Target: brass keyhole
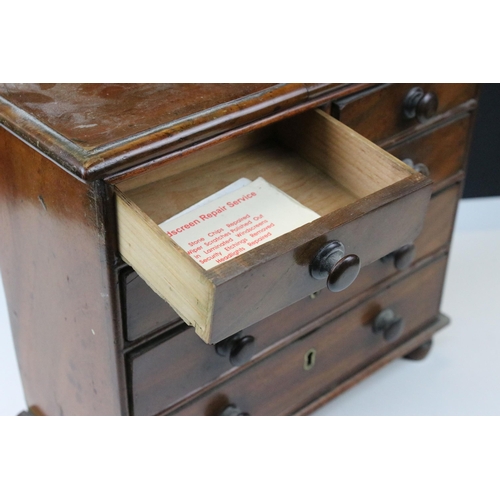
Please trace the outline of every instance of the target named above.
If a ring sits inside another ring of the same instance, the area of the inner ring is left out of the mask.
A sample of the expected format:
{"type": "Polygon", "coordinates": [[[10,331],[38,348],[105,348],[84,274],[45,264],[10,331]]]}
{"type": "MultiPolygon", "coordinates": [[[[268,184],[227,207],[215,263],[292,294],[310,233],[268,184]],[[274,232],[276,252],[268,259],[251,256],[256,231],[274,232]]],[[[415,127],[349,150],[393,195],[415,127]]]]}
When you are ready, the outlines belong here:
{"type": "Polygon", "coordinates": [[[316,359],[316,351],[313,347],[305,353],[304,358],[304,370],[308,371],[314,367],[316,359]]]}

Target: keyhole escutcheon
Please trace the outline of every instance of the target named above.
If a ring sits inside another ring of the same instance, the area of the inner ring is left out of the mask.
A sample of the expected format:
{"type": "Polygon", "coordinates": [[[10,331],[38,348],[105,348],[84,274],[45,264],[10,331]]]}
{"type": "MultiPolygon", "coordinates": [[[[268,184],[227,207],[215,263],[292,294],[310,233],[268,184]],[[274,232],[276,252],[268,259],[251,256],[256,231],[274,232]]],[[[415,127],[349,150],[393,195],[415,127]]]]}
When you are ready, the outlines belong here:
{"type": "Polygon", "coordinates": [[[304,358],[304,370],[308,371],[314,367],[316,359],[316,351],[313,347],[305,353],[304,358]]]}

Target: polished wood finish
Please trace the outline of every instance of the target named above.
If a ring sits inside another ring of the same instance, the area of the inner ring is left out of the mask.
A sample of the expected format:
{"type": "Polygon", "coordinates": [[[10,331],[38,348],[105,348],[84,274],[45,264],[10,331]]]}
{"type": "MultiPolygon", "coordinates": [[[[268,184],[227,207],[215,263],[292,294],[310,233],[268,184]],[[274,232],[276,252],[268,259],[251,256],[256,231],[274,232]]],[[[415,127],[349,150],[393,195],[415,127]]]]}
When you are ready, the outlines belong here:
{"type": "Polygon", "coordinates": [[[204,113],[207,109],[227,105],[233,101],[243,101],[251,95],[270,91],[277,84],[79,84],[1,84],[0,89],[3,96],[18,108],[29,114],[68,140],[86,150],[94,150],[170,123],[204,113]]]}
{"type": "MultiPolygon", "coordinates": [[[[410,269],[429,256],[443,248],[448,246],[452,233],[456,211],[461,191],[461,184],[456,184],[433,196],[425,219],[422,231],[414,241],[415,253],[410,264],[410,269]]],[[[353,294],[357,294],[379,282],[386,280],[403,272],[394,265],[394,255],[389,258],[384,258],[363,269],[358,278],[351,287],[343,292],[343,297],[347,297],[353,294]]]]}
{"type": "Polygon", "coordinates": [[[105,224],[107,193],[101,184],[87,185],[73,178],[8,132],[0,127],[0,233],[2,237],[0,248],[0,262],[16,351],[27,404],[32,413],[44,415],[118,415],[125,411],[123,386],[121,382],[122,362],[116,347],[117,324],[114,315],[115,290],[110,272],[112,264],[110,253],[112,246],[105,224]]]}
{"type": "MultiPolygon", "coordinates": [[[[160,387],[157,397],[161,399],[166,407],[174,405],[187,397],[191,398],[198,392],[211,388],[217,383],[230,377],[247,367],[248,363],[240,367],[234,366],[228,357],[222,357],[217,354],[217,346],[206,346],[195,334],[192,328],[184,327],[176,327],[167,331],[130,352],[129,374],[132,381],[154,371],[157,380],[165,379],[165,385],[160,387]]],[[[353,285],[355,290],[348,289],[335,295],[325,289],[276,313],[240,332],[239,337],[253,337],[253,356],[250,362],[252,364],[278,350],[309,331],[353,308],[360,300],[364,300],[387,287],[387,281],[374,281],[380,277],[375,271],[373,280],[353,285]]],[[[425,259],[404,273],[398,273],[399,278],[418,271],[422,266],[428,264],[429,259],[425,259]]],[[[370,271],[374,263],[365,269],[370,271]]]]}
{"type": "Polygon", "coordinates": [[[345,249],[342,243],[338,241],[331,241],[322,247],[314,257],[309,268],[311,276],[316,279],[321,280],[327,279],[327,288],[333,292],[338,292],[342,291],[350,286],[359,274],[360,268],[360,261],[358,255],[345,255],[345,249]]]}
{"type": "MultiPolygon", "coordinates": [[[[364,268],[354,283],[348,288],[337,294],[331,294],[325,289],[310,293],[314,298],[314,302],[308,297],[297,303],[297,307],[288,307],[270,318],[270,322],[261,322],[263,331],[269,332],[269,340],[273,340],[275,334],[279,337],[292,331],[294,323],[298,328],[303,325],[303,321],[310,321],[381,282],[401,272],[394,266],[394,259],[390,258],[377,261],[364,268]],[[297,317],[292,311],[301,311],[301,316],[297,317]],[[271,320],[276,316],[276,324],[271,320]]],[[[460,184],[455,184],[444,191],[435,194],[431,199],[422,230],[414,242],[415,254],[410,264],[414,265],[429,256],[448,245],[452,232],[454,220],[461,189],[460,184]]],[[[133,338],[128,336],[128,340],[134,340],[154,331],[167,328],[169,324],[181,321],[170,307],[154,293],[136,273],[132,273],[134,286],[126,289],[127,303],[133,304],[131,314],[133,322],[127,331],[139,331],[133,338]],[[153,324],[151,328],[147,328],[149,324],[153,324]]],[[[257,344],[262,345],[259,338],[257,344]]]]}
{"type": "Polygon", "coordinates": [[[387,256],[386,256],[381,259],[383,262],[390,261],[394,264],[394,267],[398,270],[403,270],[409,267],[414,260],[416,255],[416,248],[414,243],[401,247],[387,256]]]}
{"type": "Polygon", "coordinates": [[[247,335],[242,331],[241,331],[216,344],[215,349],[218,354],[228,358],[232,366],[241,366],[247,363],[252,358],[255,353],[255,340],[253,336],[247,335]]]}
{"type": "Polygon", "coordinates": [[[386,365],[393,360],[410,352],[423,343],[427,342],[437,332],[445,327],[450,323],[449,318],[445,315],[439,314],[436,320],[431,323],[414,336],[396,347],[391,351],[359,371],[352,376],[312,402],[296,412],[295,415],[308,415],[319,408],[326,403],[355,385],[378,370],[386,365]]]}
{"type": "Polygon", "coordinates": [[[130,269],[126,269],[122,274],[121,279],[121,291],[123,299],[124,309],[124,327],[126,340],[133,341],[156,331],[156,330],[180,323],[182,321],[169,304],[156,294],[151,289],[137,274],[136,272],[130,269]]]}
{"type": "Polygon", "coordinates": [[[330,292],[339,292],[344,290],[350,286],[358,276],[360,269],[360,258],[356,255],[351,254],[344,257],[334,266],[329,274],[327,281],[327,287],[330,292]]]}
{"type": "Polygon", "coordinates": [[[6,125],[32,144],[42,144],[47,153],[56,161],[73,173],[86,179],[99,177],[132,160],[143,161],[187,144],[195,138],[187,140],[186,136],[195,136],[198,140],[233,127],[239,122],[244,123],[269,114],[274,107],[289,107],[306,99],[308,90],[302,85],[236,84],[232,85],[152,84],[123,85],[87,84],[29,85],[5,85],[0,86],[0,110],[6,125]]]}
{"type": "Polygon", "coordinates": [[[426,344],[448,321],[438,311],[454,215],[463,184],[465,159],[478,86],[470,84],[331,84],[151,85],[15,86],[0,85],[0,190],[0,228],[3,236],[0,259],[14,338],[30,414],[220,414],[227,415],[292,413],[305,415],[398,356],[421,356],[426,344]],[[142,195],[140,205],[154,224],[165,210],[176,211],[172,195],[163,208],[157,202],[161,193],[150,186],[195,185],[199,171],[211,162],[211,174],[196,189],[212,191],[208,181],[225,181],[220,166],[229,155],[241,156],[266,144],[290,153],[302,173],[292,194],[305,197],[325,215],[312,232],[298,230],[250,257],[232,260],[222,271],[212,270],[207,276],[217,287],[214,329],[234,333],[237,324],[248,325],[226,346],[208,346],[122,260],[118,251],[114,186],[128,196],[142,195]],[[361,168],[350,170],[322,160],[337,148],[336,159],[345,151],[344,139],[335,143],[300,114],[318,107],[347,121],[401,159],[428,166],[434,192],[420,237],[414,207],[425,203],[422,177],[415,175],[391,184],[365,154],[375,148],[367,142],[355,151],[361,168]],[[357,253],[365,267],[349,288],[334,294],[310,276],[309,265],[317,250],[332,238],[343,242],[347,254],[357,253]],[[417,118],[401,121],[402,104],[409,89],[417,85],[437,95],[439,105],[435,116],[420,124],[417,118]],[[373,332],[373,322],[379,311],[389,308],[408,325],[392,342],[373,332]],[[384,263],[378,257],[414,243],[416,255],[407,269],[397,270],[393,258],[384,263]],[[313,169],[318,177],[314,190],[305,189],[313,169]],[[243,305],[250,297],[255,307],[247,314],[243,305]],[[407,217],[416,230],[408,230],[407,217]]]}
{"type": "MultiPolygon", "coordinates": [[[[415,241],[416,254],[410,270],[402,273],[395,268],[392,262],[385,262],[378,261],[363,269],[363,272],[351,287],[338,294],[331,294],[326,289],[290,306],[245,330],[243,334],[255,337],[255,359],[259,358],[275,346],[281,343],[296,330],[304,331],[305,327],[322,316],[332,317],[341,305],[362,296],[365,291],[369,294],[374,287],[398,275],[406,275],[439,250],[447,247],[451,234],[461,187],[457,184],[444,191],[433,195],[422,232],[415,241]]],[[[167,342],[148,350],[141,362],[146,372],[153,366],[168,367],[169,373],[175,373],[175,376],[170,375],[168,389],[162,389],[161,397],[173,404],[181,399],[183,395],[193,395],[197,389],[208,387],[219,378],[225,378],[236,370],[229,363],[215,357],[215,353],[207,350],[203,343],[197,341],[191,329],[182,330],[167,342]],[[148,356],[159,356],[160,361],[153,363],[148,356]]],[[[154,294],[149,289],[149,296],[154,294]]],[[[148,299],[142,299],[145,304],[148,299]]]]}
{"type": "Polygon", "coordinates": [[[287,147],[259,145],[219,159],[216,166],[211,163],[185,172],[179,182],[168,183],[170,178],[124,193],[117,189],[117,212],[119,245],[122,258],[133,267],[155,292],[167,301],[185,322],[195,327],[195,331],[206,343],[215,343],[325,286],[310,278],[308,268],[322,239],[337,239],[344,244],[349,254],[357,255],[362,265],[366,265],[415,238],[421,228],[430,193],[430,181],[321,111],[312,111],[290,120],[280,126],[279,137],[287,147]],[[219,189],[218,177],[226,184],[243,177],[253,180],[260,175],[300,202],[325,216],[205,272],[156,225],[186,206],[174,202],[179,197],[187,207],[198,199],[204,189],[219,189]],[[277,269],[277,265],[286,265],[286,269],[277,269]],[[351,196],[338,196],[343,191],[351,196]]]}
{"type": "Polygon", "coordinates": [[[445,246],[448,246],[452,235],[457,207],[460,198],[462,185],[457,183],[447,189],[436,194],[431,198],[432,202],[427,213],[423,230],[414,242],[416,249],[414,261],[415,262],[445,246]]]}
{"type": "Polygon", "coordinates": [[[101,84],[0,84],[0,123],[43,152],[68,171],[84,179],[93,180],[111,174],[116,174],[173,151],[180,150],[192,144],[228,132],[270,116],[279,118],[280,113],[294,114],[300,112],[303,105],[315,107],[336,96],[348,95],[354,90],[368,88],[367,84],[101,84]]]}
{"type": "Polygon", "coordinates": [[[405,322],[403,317],[397,314],[390,308],[386,308],[379,313],[374,319],[372,323],[372,329],[375,334],[382,335],[385,340],[389,342],[395,341],[402,333],[405,326],[405,322]]]}
{"type": "MultiPolygon", "coordinates": [[[[377,143],[392,136],[412,128],[418,131],[438,120],[440,115],[450,110],[475,99],[477,92],[477,84],[393,84],[391,85],[383,85],[377,88],[368,90],[357,95],[335,102],[332,111],[333,115],[368,139],[377,143]],[[436,117],[426,123],[418,125],[418,119],[409,119],[404,116],[403,107],[405,98],[410,90],[416,86],[421,87],[425,93],[435,93],[439,102],[436,117]]],[[[475,100],[472,105],[475,107],[475,100]]]]}
{"type": "Polygon", "coordinates": [[[423,123],[431,118],[436,114],[439,104],[437,95],[433,92],[425,92],[421,87],[413,87],[404,98],[403,105],[403,114],[406,119],[411,119],[416,118],[419,122],[423,123]]]}
{"type": "MultiPolygon", "coordinates": [[[[372,322],[380,311],[389,307],[405,318],[406,328],[396,343],[405,341],[434,321],[438,315],[439,301],[446,264],[446,258],[440,258],[412,278],[403,280],[326,325],[305,335],[274,355],[264,360],[181,409],[175,411],[176,415],[218,415],[227,405],[232,404],[251,415],[280,415],[293,413],[350,377],[358,370],[363,368],[389,352],[394,345],[372,331],[372,322]],[[317,351],[315,366],[310,370],[304,370],[304,356],[311,347],[317,351]],[[420,291],[423,287],[427,291],[424,296],[420,291]]],[[[134,388],[135,411],[139,413],[158,412],[161,405],[159,395],[153,398],[150,387],[144,381],[140,388],[134,388]]],[[[154,384],[154,378],[149,382],[154,384]]]]}
{"type": "Polygon", "coordinates": [[[444,124],[437,128],[432,128],[412,139],[390,146],[386,149],[392,154],[402,160],[411,159],[414,164],[422,163],[429,169],[430,177],[434,182],[433,190],[438,190],[444,182],[464,168],[465,159],[471,122],[471,115],[463,115],[452,121],[444,124]]]}

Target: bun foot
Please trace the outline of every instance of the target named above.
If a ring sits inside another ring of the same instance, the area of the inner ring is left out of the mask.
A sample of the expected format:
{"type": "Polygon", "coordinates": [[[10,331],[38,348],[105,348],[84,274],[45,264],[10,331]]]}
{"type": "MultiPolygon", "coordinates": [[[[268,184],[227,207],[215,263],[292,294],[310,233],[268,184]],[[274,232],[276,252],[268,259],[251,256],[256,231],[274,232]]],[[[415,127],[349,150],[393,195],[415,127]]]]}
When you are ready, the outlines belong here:
{"type": "Polygon", "coordinates": [[[406,355],[404,357],[405,359],[414,360],[421,360],[425,358],[428,354],[432,346],[432,340],[429,340],[417,348],[406,355]]]}

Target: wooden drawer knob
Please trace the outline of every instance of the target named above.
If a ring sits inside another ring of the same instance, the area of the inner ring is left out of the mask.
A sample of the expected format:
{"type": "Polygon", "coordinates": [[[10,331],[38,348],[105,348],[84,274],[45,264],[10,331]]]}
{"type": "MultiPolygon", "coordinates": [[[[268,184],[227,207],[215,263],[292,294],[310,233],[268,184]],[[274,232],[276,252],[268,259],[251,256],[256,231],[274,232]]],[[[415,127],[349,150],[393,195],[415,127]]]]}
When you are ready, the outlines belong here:
{"type": "Polygon", "coordinates": [[[430,171],[428,167],[424,164],[423,163],[419,163],[415,164],[412,159],[408,158],[401,160],[416,171],[426,176],[430,176],[430,171]]]}
{"type": "Polygon", "coordinates": [[[413,87],[408,93],[405,98],[403,106],[403,110],[405,118],[410,119],[416,118],[420,123],[424,122],[432,117],[436,114],[438,107],[438,98],[436,94],[432,92],[425,92],[421,87],[413,87]]]}
{"type": "Polygon", "coordinates": [[[403,246],[395,251],[389,254],[381,259],[382,262],[392,262],[397,270],[402,270],[407,269],[411,264],[415,257],[416,252],[416,248],[414,244],[409,244],[403,246]]]}
{"type": "Polygon", "coordinates": [[[249,416],[249,414],[245,412],[243,412],[236,406],[232,404],[229,404],[220,414],[220,416],[249,416]]]}
{"type": "Polygon", "coordinates": [[[331,241],[321,248],[313,260],[310,266],[310,273],[313,278],[320,280],[327,278],[327,286],[330,291],[335,292],[341,291],[351,285],[358,275],[360,270],[360,260],[358,256],[353,254],[345,256],[345,249],[343,244],[338,241],[331,241]]]}
{"type": "Polygon", "coordinates": [[[255,352],[255,340],[253,336],[244,335],[242,331],[241,331],[214,345],[217,353],[217,354],[228,357],[230,362],[234,366],[241,366],[250,360],[253,356],[255,352]]]}
{"type": "Polygon", "coordinates": [[[381,311],[376,317],[372,325],[373,332],[376,334],[382,334],[386,341],[390,342],[398,338],[404,330],[404,319],[394,313],[392,309],[388,308],[381,311]]]}

